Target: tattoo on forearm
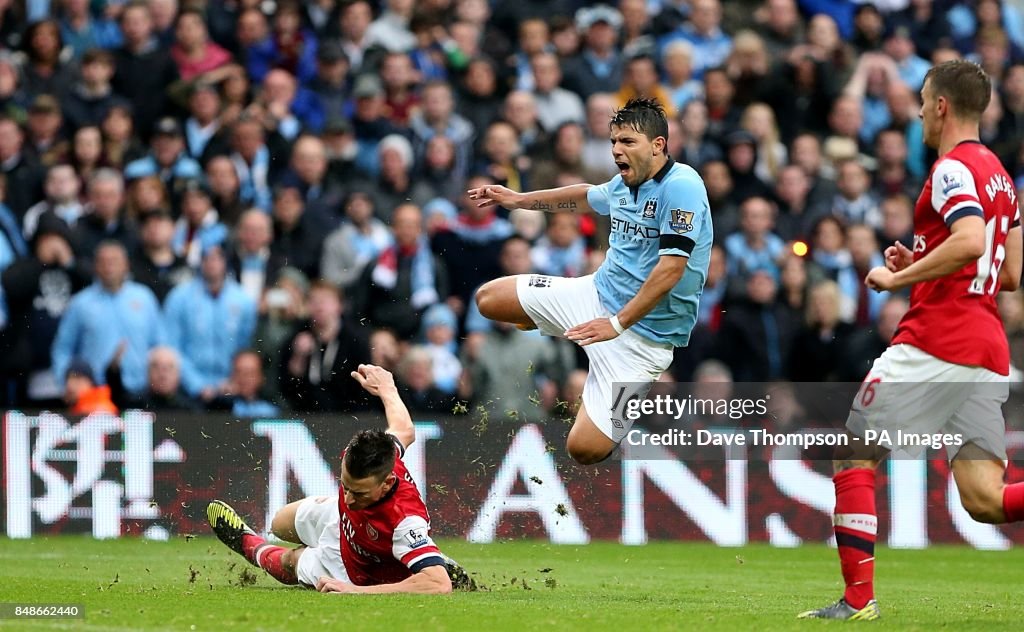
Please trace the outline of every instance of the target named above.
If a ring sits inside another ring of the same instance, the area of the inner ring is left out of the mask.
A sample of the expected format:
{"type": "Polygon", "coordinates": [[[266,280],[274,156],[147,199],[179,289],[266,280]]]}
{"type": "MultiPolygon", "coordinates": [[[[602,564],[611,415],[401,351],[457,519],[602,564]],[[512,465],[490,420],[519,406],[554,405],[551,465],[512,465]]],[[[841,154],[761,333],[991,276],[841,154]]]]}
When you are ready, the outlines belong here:
{"type": "Polygon", "coordinates": [[[558,202],[557,208],[561,210],[568,210],[573,211],[577,208],[577,204],[575,200],[570,200],[566,201],[558,202]]]}
{"type": "Polygon", "coordinates": [[[530,210],[543,211],[548,211],[552,209],[551,204],[539,200],[534,202],[529,206],[530,210]]]}

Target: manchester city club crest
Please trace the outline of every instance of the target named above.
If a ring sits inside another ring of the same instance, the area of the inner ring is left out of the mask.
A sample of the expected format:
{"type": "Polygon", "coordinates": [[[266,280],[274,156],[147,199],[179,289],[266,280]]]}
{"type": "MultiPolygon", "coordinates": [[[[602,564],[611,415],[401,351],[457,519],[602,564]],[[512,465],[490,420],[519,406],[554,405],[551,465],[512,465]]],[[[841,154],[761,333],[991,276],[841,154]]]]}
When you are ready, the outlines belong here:
{"type": "Polygon", "coordinates": [[[643,208],[642,217],[645,219],[654,219],[656,215],[657,203],[657,199],[655,198],[646,201],[643,208]]]}
{"type": "Polygon", "coordinates": [[[675,232],[679,234],[685,234],[693,231],[693,222],[694,212],[680,209],[671,209],[670,228],[675,232]]]}

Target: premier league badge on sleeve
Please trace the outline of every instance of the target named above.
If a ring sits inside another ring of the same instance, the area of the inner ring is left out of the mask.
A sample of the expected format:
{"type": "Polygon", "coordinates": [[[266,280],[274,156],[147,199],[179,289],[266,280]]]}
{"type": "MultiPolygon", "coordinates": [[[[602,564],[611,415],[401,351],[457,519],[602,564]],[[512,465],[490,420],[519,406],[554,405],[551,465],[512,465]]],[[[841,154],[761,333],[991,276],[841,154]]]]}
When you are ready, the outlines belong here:
{"type": "Polygon", "coordinates": [[[680,209],[671,209],[670,228],[675,232],[679,234],[685,234],[693,231],[693,224],[694,212],[680,209]]]}

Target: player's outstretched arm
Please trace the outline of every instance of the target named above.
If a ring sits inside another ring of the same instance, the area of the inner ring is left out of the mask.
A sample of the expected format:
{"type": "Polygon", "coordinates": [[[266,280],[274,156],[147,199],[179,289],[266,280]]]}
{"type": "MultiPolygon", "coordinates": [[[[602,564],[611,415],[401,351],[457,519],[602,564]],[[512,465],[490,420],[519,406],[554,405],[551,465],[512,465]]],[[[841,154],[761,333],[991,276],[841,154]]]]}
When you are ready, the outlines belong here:
{"type": "Polygon", "coordinates": [[[351,583],[325,577],[320,577],[317,583],[317,591],[324,593],[349,593],[372,594],[398,593],[419,594],[447,594],[452,592],[452,584],[444,565],[434,565],[425,568],[404,580],[393,584],[383,584],[371,586],[357,586],[351,583]]]}
{"type": "Polygon", "coordinates": [[[1024,261],[1024,236],[1022,236],[1022,227],[1018,225],[1008,231],[1005,243],[1005,257],[1000,272],[1000,291],[1015,291],[1020,287],[1024,261]]]}
{"type": "Polygon", "coordinates": [[[575,184],[563,187],[520,193],[499,185],[489,185],[469,190],[470,198],[478,201],[480,207],[495,204],[511,210],[516,208],[550,212],[577,212],[592,210],[587,201],[587,193],[592,184],[575,184]]]}
{"type": "Polygon", "coordinates": [[[920,282],[932,280],[950,274],[979,259],[985,253],[985,223],[982,217],[971,215],[956,220],[951,227],[951,235],[934,250],[900,271],[894,272],[882,266],[872,269],[869,273],[865,281],[870,288],[877,290],[898,290],[920,282]]]}
{"type": "Polygon", "coordinates": [[[388,425],[388,432],[398,438],[405,449],[415,441],[415,429],[408,410],[402,401],[394,381],[393,375],[388,371],[376,365],[361,364],[351,374],[367,392],[380,398],[385,408],[385,412],[388,425]]]}

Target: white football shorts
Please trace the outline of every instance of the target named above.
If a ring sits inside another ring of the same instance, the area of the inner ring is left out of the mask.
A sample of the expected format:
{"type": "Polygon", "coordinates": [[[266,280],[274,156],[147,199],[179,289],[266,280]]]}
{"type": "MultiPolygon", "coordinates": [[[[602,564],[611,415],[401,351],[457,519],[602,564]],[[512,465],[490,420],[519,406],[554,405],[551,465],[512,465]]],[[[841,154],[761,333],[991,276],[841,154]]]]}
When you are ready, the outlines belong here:
{"type": "MultiPolygon", "coordinates": [[[[670,365],[673,359],[673,347],[670,343],[658,344],[628,330],[616,338],[584,347],[590,362],[589,373],[583,391],[583,405],[598,429],[617,444],[625,438],[632,424],[624,415],[612,415],[612,409],[616,399],[623,403],[633,397],[644,397],[651,386],[670,365]],[[612,386],[616,383],[634,385],[630,392],[615,397],[612,386]]],[[[599,318],[609,318],[613,315],[601,303],[592,275],[576,278],[570,278],[535,274],[517,275],[516,285],[519,302],[543,334],[564,338],[565,331],[577,325],[599,318]]]]}
{"type": "Polygon", "coordinates": [[[916,457],[922,452],[921,437],[951,435],[942,441],[951,461],[964,445],[972,444],[1001,460],[1006,460],[1005,425],[1001,407],[1009,395],[1009,378],[982,367],[973,367],[949,363],[909,344],[898,344],[889,347],[873,364],[856,397],[847,421],[847,430],[863,439],[867,430],[875,431],[876,440],[885,430],[894,448],[916,457]]]}
{"type": "Polygon", "coordinates": [[[296,570],[297,577],[301,583],[315,587],[319,577],[326,576],[344,581],[351,582],[342,560],[340,549],[340,517],[338,507],[338,497],[308,497],[300,501],[295,518],[295,529],[302,543],[306,546],[299,558],[296,570]]]}

